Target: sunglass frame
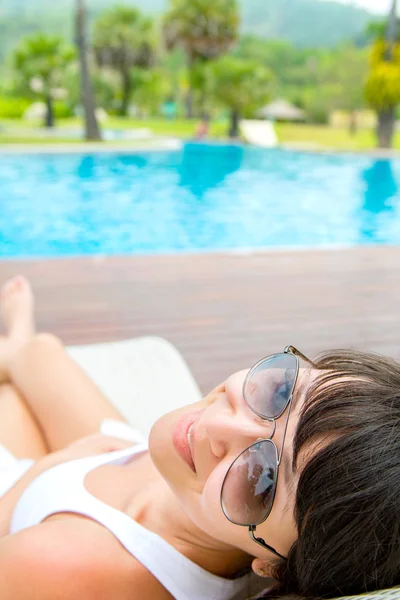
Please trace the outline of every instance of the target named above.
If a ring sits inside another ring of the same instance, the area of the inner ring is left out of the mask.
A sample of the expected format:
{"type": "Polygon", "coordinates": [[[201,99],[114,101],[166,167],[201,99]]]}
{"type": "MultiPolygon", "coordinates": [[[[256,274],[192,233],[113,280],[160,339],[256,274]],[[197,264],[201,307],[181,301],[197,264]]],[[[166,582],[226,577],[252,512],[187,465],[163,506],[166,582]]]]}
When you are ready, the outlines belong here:
{"type": "Polygon", "coordinates": [[[292,405],[294,390],[297,382],[299,370],[299,358],[301,358],[315,368],[316,366],[312,361],[294,347],[290,345],[285,348],[283,353],[279,353],[267,356],[256,363],[252,368],[247,375],[243,385],[243,396],[247,405],[252,412],[261,418],[265,420],[273,423],[274,427],[271,437],[258,440],[242,451],[236,459],[231,464],[225,476],[221,487],[220,500],[222,510],[226,518],[232,523],[236,525],[249,528],[249,533],[250,537],[254,542],[273,553],[280,558],[286,560],[286,558],[269,545],[261,538],[255,535],[256,527],[265,522],[271,513],[275,498],[279,473],[279,467],[281,462],[283,451],[292,405]],[[254,446],[263,442],[267,442],[274,445],[277,460],[276,469],[276,477],[271,501],[264,517],[256,523],[246,524],[236,522],[231,519],[225,511],[222,497],[225,482],[233,466],[240,457],[254,446]],[[245,388],[252,375],[262,364],[276,357],[282,356],[291,354],[296,360],[296,372],[291,392],[289,397],[284,407],[277,417],[269,418],[255,410],[248,404],[245,394],[245,388]],[[288,411],[282,441],[281,453],[279,453],[273,438],[276,428],[276,420],[282,416],[286,410],[288,411]]]}

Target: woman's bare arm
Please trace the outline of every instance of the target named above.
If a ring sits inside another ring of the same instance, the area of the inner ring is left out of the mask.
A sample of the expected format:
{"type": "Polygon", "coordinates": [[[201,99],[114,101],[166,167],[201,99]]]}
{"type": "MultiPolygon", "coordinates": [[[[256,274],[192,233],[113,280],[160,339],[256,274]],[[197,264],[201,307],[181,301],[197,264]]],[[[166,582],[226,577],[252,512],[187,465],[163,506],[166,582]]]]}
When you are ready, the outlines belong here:
{"type": "Polygon", "coordinates": [[[84,438],[57,452],[54,452],[38,460],[10,490],[0,498],[0,539],[9,533],[11,518],[16,505],[22,494],[32,481],[42,473],[52,467],[65,462],[79,458],[111,452],[124,449],[132,446],[132,443],[127,441],[104,436],[100,434],[95,435],[84,438]]]}
{"type": "Polygon", "coordinates": [[[2,600],[69,600],[73,599],[98,600],[125,600],[129,597],[123,595],[121,583],[126,565],[121,565],[105,553],[98,541],[97,534],[100,528],[97,524],[76,519],[61,521],[54,521],[33,527],[0,540],[0,595],[2,600]]]}
{"type": "Polygon", "coordinates": [[[61,520],[51,521],[0,540],[0,600],[69,600],[73,599],[96,600],[146,600],[153,598],[160,600],[173,600],[173,598],[150,572],[127,552],[110,532],[94,521],[73,517],[61,520]]]}

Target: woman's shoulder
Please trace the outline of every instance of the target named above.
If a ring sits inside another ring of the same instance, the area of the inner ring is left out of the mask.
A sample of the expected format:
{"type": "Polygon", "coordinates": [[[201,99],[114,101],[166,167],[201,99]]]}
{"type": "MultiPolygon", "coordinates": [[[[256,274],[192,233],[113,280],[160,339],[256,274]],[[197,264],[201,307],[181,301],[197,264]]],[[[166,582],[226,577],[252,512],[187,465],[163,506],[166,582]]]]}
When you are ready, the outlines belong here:
{"type": "Polygon", "coordinates": [[[172,596],[164,588],[142,565],[125,550],[109,531],[92,521],[71,518],[50,521],[4,538],[0,542],[0,587],[2,600],[24,600],[29,597],[39,597],[43,600],[68,600],[73,597],[97,600],[101,598],[113,598],[113,600],[144,600],[150,597],[156,597],[161,600],[171,600],[172,596]]]}

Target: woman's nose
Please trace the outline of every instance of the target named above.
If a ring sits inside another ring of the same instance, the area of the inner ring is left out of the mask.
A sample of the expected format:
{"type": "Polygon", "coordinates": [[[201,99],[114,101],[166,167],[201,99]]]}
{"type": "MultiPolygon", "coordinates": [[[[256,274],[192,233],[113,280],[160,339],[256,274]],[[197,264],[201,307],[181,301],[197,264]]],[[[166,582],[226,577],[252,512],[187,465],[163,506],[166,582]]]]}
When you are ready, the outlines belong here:
{"type": "Polygon", "coordinates": [[[227,410],[215,415],[207,424],[207,433],[212,451],[215,456],[220,459],[224,458],[227,454],[239,454],[258,440],[271,438],[274,432],[274,423],[270,421],[262,421],[247,408],[236,412],[227,410]]]}

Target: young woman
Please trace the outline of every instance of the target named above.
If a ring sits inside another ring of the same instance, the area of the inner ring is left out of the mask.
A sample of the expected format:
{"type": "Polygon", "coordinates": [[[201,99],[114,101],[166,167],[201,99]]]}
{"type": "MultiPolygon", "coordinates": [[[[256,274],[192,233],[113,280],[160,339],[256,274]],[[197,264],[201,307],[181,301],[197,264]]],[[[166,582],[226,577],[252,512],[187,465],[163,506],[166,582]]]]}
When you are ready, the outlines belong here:
{"type": "Polygon", "coordinates": [[[234,374],[200,402],[162,417],[154,426],[147,446],[136,434],[67,355],[56,337],[35,334],[32,289],[20,276],[3,286],[0,308],[8,336],[0,340],[0,590],[2,600],[49,599],[143,600],[147,598],[188,600],[246,598],[250,592],[250,572],[265,586],[263,577],[274,577],[280,594],[294,593],[313,598],[364,592],[398,584],[400,571],[400,476],[400,366],[391,359],[358,352],[330,352],[311,362],[291,346],[261,361],[253,369],[234,374]]]}

